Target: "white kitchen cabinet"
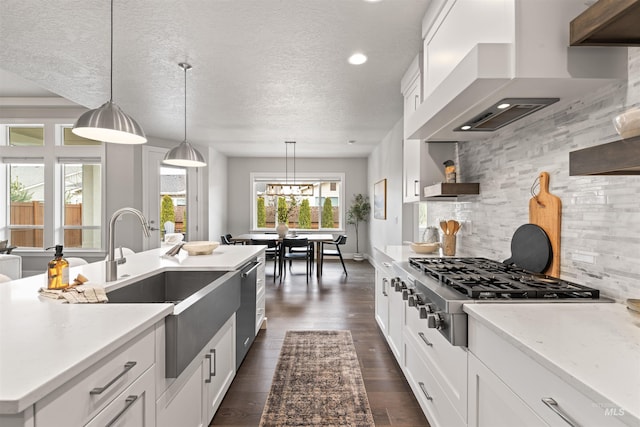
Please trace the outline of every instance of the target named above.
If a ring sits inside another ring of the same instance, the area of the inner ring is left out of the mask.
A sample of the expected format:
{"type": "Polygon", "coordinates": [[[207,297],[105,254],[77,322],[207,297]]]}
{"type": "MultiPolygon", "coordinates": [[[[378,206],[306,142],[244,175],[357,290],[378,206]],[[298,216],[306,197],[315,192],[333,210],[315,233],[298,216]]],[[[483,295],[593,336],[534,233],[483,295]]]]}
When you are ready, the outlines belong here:
{"type": "Polygon", "coordinates": [[[443,412],[452,409],[458,414],[447,414],[446,418],[459,419],[466,423],[467,417],[467,351],[465,347],[451,345],[438,330],[427,327],[427,318],[420,318],[420,311],[414,307],[407,306],[406,313],[406,327],[404,331],[405,352],[413,351],[417,354],[406,356],[407,361],[413,358],[420,358],[425,365],[429,366],[432,375],[438,384],[444,397],[452,404],[441,410],[443,412]]]}
{"type": "Polygon", "coordinates": [[[426,362],[421,355],[422,351],[416,347],[414,340],[410,339],[405,342],[405,350],[404,359],[402,365],[405,376],[413,391],[421,407],[431,426],[436,427],[463,427],[467,425],[459,414],[436,379],[434,372],[437,367],[426,362]]]}
{"type": "Polygon", "coordinates": [[[406,303],[403,299],[402,292],[398,279],[392,279],[388,298],[389,306],[388,311],[389,315],[387,335],[387,341],[395,357],[399,364],[402,364],[404,352],[403,337],[403,332],[405,325],[405,317],[406,303]]]}
{"type": "Polygon", "coordinates": [[[100,427],[107,426],[130,427],[156,427],[155,408],[155,375],[153,367],[151,367],[128,387],[87,424],[86,427],[100,427]]]}
{"type": "Polygon", "coordinates": [[[403,354],[402,335],[405,322],[404,318],[405,304],[403,300],[401,291],[396,291],[394,286],[396,274],[392,264],[392,259],[381,251],[374,248],[375,282],[375,317],[380,329],[386,338],[387,342],[399,364],[401,363],[403,354]]]}
{"type": "MultiPolygon", "coordinates": [[[[524,416],[523,421],[531,421],[531,425],[565,426],[569,424],[586,426],[591,425],[620,427],[625,425],[625,412],[620,408],[602,401],[595,402],[540,364],[485,325],[469,316],[469,350],[475,356],[469,366],[469,426],[495,425],[495,419],[487,417],[498,417],[500,414],[490,413],[497,407],[506,407],[516,404],[518,398],[541,421],[537,421],[522,407],[515,415],[524,416]],[[490,372],[495,378],[491,379],[490,372]]],[[[526,425],[521,422],[515,424],[508,418],[515,414],[504,413],[505,421],[502,425],[526,425]]]]}
{"type": "Polygon", "coordinates": [[[414,59],[408,68],[401,80],[401,89],[404,99],[404,116],[406,121],[410,117],[412,113],[416,111],[422,101],[422,68],[423,64],[422,53],[421,51],[414,59]]]}
{"type": "Polygon", "coordinates": [[[266,272],[265,274],[266,260],[265,251],[263,251],[258,255],[257,259],[260,264],[257,271],[256,294],[256,322],[255,333],[257,335],[264,322],[266,317],[265,296],[266,272]]]}
{"type": "Polygon", "coordinates": [[[203,403],[202,393],[203,387],[203,363],[198,363],[194,369],[190,369],[185,381],[179,391],[174,395],[168,392],[169,395],[161,397],[156,403],[157,417],[157,427],[171,427],[175,426],[190,427],[201,427],[205,425],[204,420],[205,409],[203,403]]]}
{"type": "MultiPolygon", "coordinates": [[[[403,202],[406,203],[419,201],[421,189],[420,184],[420,140],[407,140],[406,135],[403,144],[403,202]]],[[[404,99],[404,120],[407,121],[412,114],[418,108],[422,101],[422,53],[419,53],[414,59],[403,77],[401,81],[401,89],[404,99]]]]}
{"type": "Polygon", "coordinates": [[[425,142],[417,140],[405,139],[403,143],[403,157],[404,161],[403,166],[403,201],[406,203],[411,202],[424,201],[428,200],[423,191],[424,187],[431,186],[445,181],[444,168],[444,162],[447,160],[457,161],[456,142],[425,142]]]}
{"type": "Polygon", "coordinates": [[[469,364],[469,394],[468,427],[487,427],[538,426],[545,425],[544,421],[517,395],[475,356],[471,353],[468,358],[469,364]]]}
{"type": "Polygon", "coordinates": [[[214,415],[230,385],[235,375],[235,313],[220,329],[189,366],[168,386],[166,390],[156,401],[156,416],[159,427],[169,427],[178,425],[188,427],[207,426],[214,415]]]}
{"type": "Polygon", "coordinates": [[[235,375],[236,346],[235,339],[235,316],[222,327],[221,329],[205,348],[206,352],[204,356],[203,367],[202,371],[203,375],[203,391],[202,396],[206,415],[205,420],[205,426],[209,423],[215,414],[235,375]]]}
{"type": "Polygon", "coordinates": [[[155,399],[155,380],[154,357],[155,349],[154,328],[150,328],[111,354],[103,358],[68,382],[36,403],[35,408],[36,427],[57,427],[62,425],[77,426],[84,425],[114,401],[115,406],[110,409],[105,413],[111,414],[120,403],[115,403],[134,382],[139,377],[144,373],[152,377],[152,381],[144,380],[142,390],[140,384],[136,386],[132,392],[137,391],[144,394],[143,399],[134,405],[137,409],[130,412],[139,413],[139,403],[144,402],[146,407],[152,406],[155,399]],[[151,384],[151,389],[146,388],[151,384]]]}
{"type": "Polygon", "coordinates": [[[434,4],[432,8],[439,8],[439,14],[430,24],[430,29],[422,29],[425,34],[423,49],[423,85],[424,99],[426,100],[454,69],[477,43],[512,43],[514,35],[511,27],[513,20],[515,5],[514,0],[495,0],[489,1],[467,0],[448,0],[443,4],[434,4]]]}
{"type": "Polygon", "coordinates": [[[389,294],[393,291],[390,284],[394,274],[392,266],[392,259],[374,247],[375,284],[375,319],[385,338],[388,334],[389,314],[389,294]]]}
{"type": "Polygon", "coordinates": [[[405,139],[403,142],[403,203],[410,203],[420,201],[421,190],[420,167],[420,158],[421,146],[422,144],[420,140],[405,139]]]}

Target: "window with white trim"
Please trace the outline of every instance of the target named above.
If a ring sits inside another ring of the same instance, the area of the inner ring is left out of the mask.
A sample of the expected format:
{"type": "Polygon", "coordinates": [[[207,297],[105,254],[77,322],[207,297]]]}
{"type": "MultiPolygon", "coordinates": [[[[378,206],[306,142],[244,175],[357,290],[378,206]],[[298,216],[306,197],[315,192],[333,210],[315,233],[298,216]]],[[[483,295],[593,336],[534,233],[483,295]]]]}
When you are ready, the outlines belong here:
{"type": "Polygon", "coordinates": [[[279,222],[286,221],[290,230],[305,231],[323,231],[336,232],[344,230],[344,181],[345,177],[343,173],[297,173],[295,182],[289,182],[284,174],[278,173],[251,173],[251,192],[252,196],[251,211],[251,230],[260,231],[274,231],[279,222]]]}
{"type": "Polygon", "coordinates": [[[0,216],[0,238],[9,240],[10,244],[22,250],[40,250],[58,244],[64,245],[66,249],[101,250],[103,238],[103,196],[104,144],[76,136],[72,133],[70,124],[61,124],[48,119],[38,123],[0,123],[0,196],[6,202],[0,216]]]}

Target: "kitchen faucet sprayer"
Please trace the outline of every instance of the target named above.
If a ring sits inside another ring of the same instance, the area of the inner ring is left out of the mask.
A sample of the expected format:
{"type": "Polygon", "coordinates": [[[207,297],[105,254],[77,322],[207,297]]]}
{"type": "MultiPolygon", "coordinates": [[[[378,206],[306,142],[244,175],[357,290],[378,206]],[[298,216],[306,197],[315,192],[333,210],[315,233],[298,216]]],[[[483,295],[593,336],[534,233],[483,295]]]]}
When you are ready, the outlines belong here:
{"type": "Polygon", "coordinates": [[[106,263],[106,282],[117,280],[117,265],[122,264],[126,262],[126,258],[122,257],[115,261],[115,223],[120,216],[126,213],[134,214],[140,221],[142,225],[144,234],[147,238],[151,236],[150,227],[146,219],[140,211],[133,208],[126,207],[115,211],[110,220],[108,230],[108,251],[106,263]]]}

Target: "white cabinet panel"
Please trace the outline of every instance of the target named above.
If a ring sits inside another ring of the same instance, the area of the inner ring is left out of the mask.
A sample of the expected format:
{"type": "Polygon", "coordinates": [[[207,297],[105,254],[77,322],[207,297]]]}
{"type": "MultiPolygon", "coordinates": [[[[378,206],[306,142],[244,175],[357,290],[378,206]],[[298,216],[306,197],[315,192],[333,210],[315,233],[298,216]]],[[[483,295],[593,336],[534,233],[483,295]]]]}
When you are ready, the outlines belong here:
{"type": "Polygon", "coordinates": [[[402,291],[398,288],[393,288],[393,282],[389,294],[389,316],[387,341],[398,362],[401,363],[403,359],[404,348],[403,343],[403,330],[405,326],[405,314],[406,304],[402,297],[402,291]]]}
{"type": "Polygon", "coordinates": [[[157,401],[157,427],[173,427],[177,426],[186,427],[200,427],[204,425],[203,420],[204,412],[202,394],[202,364],[200,364],[191,374],[180,391],[171,399],[166,403],[161,400],[157,401]]]}
{"type": "Polygon", "coordinates": [[[462,427],[467,426],[465,422],[460,416],[453,405],[448,399],[442,388],[436,380],[432,372],[433,367],[427,365],[420,355],[421,351],[415,347],[413,340],[407,340],[404,344],[404,359],[402,365],[404,369],[405,375],[416,397],[431,426],[436,427],[462,427]]]}
{"type": "Polygon", "coordinates": [[[606,402],[595,402],[577,390],[491,330],[486,326],[471,318],[469,318],[469,349],[473,354],[540,417],[547,424],[553,426],[567,426],[563,416],[568,417],[576,425],[623,426],[624,412],[606,402]],[[552,405],[545,404],[547,398],[556,403],[552,405]]]}
{"type": "Polygon", "coordinates": [[[450,0],[444,7],[442,12],[426,36],[424,42],[424,63],[423,68],[424,96],[425,100],[433,91],[453,70],[477,43],[512,43],[514,38],[513,18],[514,0],[495,0],[489,1],[467,0],[450,0]]]}
{"type": "Polygon", "coordinates": [[[155,374],[153,368],[149,368],[146,372],[127,388],[86,425],[86,427],[101,427],[105,426],[120,427],[156,427],[155,406],[155,374]]]}
{"type": "MultiPolygon", "coordinates": [[[[154,330],[151,328],[112,354],[104,358],[40,401],[36,403],[36,417],[38,427],[69,425],[84,425],[90,420],[144,372],[154,364],[155,350],[154,330]]],[[[153,382],[155,390],[155,378],[153,382]]]]}
{"type": "Polygon", "coordinates": [[[427,320],[419,317],[419,311],[413,307],[407,307],[404,341],[412,341],[413,345],[426,364],[431,367],[432,374],[439,384],[447,398],[464,421],[467,417],[467,350],[463,347],[453,346],[435,329],[427,328],[427,320]]]}
{"type": "Polygon", "coordinates": [[[468,427],[499,427],[528,426],[535,427],[545,425],[544,421],[521,399],[489,369],[472,354],[469,354],[469,394],[468,427]]]}
{"type": "Polygon", "coordinates": [[[207,352],[204,357],[202,373],[204,386],[202,396],[206,413],[206,425],[212,419],[231,383],[235,375],[235,316],[230,321],[226,323],[206,347],[207,352]]]}

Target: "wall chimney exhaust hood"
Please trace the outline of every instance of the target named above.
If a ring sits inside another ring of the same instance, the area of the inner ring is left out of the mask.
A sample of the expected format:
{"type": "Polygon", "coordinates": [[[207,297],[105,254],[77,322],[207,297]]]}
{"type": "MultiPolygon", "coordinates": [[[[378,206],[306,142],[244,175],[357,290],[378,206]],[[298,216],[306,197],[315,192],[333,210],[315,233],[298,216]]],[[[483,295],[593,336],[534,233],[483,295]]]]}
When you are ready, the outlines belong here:
{"type": "MultiPolygon", "coordinates": [[[[493,131],[539,111],[554,102],[574,99],[605,86],[628,79],[627,47],[569,47],[569,21],[586,9],[584,2],[567,0],[559,1],[522,0],[504,1],[511,6],[503,19],[509,22],[500,42],[484,42],[480,40],[456,60],[442,78],[429,87],[430,65],[438,59],[430,49],[429,38],[435,39],[454,13],[457,4],[466,5],[458,0],[451,9],[441,13],[441,22],[426,33],[424,56],[424,99],[418,108],[405,119],[405,134],[407,138],[431,141],[463,141],[489,138],[493,131]],[[513,104],[505,111],[499,111],[498,105],[509,102],[513,104]]],[[[443,36],[436,46],[439,54],[446,53],[447,41],[443,36]]],[[[472,37],[460,34],[458,29],[457,37],[472,37]]]]}

